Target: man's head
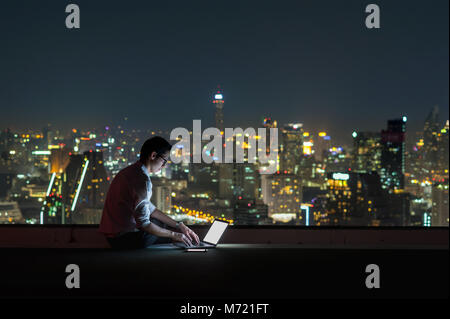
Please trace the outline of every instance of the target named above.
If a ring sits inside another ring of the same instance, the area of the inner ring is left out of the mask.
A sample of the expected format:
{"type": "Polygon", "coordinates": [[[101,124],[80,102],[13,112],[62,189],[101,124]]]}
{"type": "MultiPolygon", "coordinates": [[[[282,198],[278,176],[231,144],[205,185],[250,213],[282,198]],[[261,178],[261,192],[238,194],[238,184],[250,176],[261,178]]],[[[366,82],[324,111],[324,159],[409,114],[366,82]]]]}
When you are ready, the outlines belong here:
{"type": "Polygon", "coordinates": [[[159,171],[167,162],[169,158],[172,145],[167,141],[163,138],[159,136],[155,136],[145,141],[141,149],[140,154],[140,160],[147,168],[150,172],[155,173],[159,171]]]}

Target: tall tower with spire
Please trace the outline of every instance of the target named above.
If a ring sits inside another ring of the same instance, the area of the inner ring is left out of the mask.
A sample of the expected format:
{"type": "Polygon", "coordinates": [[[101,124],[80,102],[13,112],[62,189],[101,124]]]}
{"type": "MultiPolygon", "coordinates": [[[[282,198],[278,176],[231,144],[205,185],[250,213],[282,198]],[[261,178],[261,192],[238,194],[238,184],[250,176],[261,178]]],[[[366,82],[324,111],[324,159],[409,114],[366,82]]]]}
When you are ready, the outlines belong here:
{"type": "Polygon", "coordinates": [[[215,127],[219,129],[220,131],[224,131],[224,113],[223,115],[224,99],[223,92],[220,88],[220,86],[218,86],[218,87],[214,94],[213,99],[213,103],[215,106],[215,127]]]}

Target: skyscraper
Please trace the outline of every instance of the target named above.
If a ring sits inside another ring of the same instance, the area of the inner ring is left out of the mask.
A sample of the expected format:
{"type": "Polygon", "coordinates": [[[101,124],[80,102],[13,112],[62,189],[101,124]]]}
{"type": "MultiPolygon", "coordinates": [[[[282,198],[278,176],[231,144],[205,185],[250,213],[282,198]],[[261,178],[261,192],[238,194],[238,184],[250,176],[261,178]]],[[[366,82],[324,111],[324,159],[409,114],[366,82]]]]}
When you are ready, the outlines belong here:
{"type": "Polygon", "coordinates": [[[436,165],[438,158],[438,144],[437,135],[440,130],[439,121],[439,107],[435,105],[428,115],[424,123],[423,140],[424,145],[423,149],[424,155],[424,163],[428,169],[436,165]]]}
{"type": "Polygon", "coordinates": [[[381,156],[382,152],[381,141],[381,137],[380,133],[372,132],[353,132],[354,144],[352,160],[352,171],[356,172],[365,173],[369,173],[375,171],[380,173],[381,165],[381,156]]]}
{"type": "Polygon", "coordinates": [[[167,214],[171,214],[172,204],[172,188],[170,184],[170,180],[163,178],[153,178],[153,188],[152,201],[159,210],[167,214]]]}
{"type": "Polygon", "coordinates": [[[224,98],[222,90],[221,90],[219,86],[218,90],[214,94],[212,103],[215,105],[215,127],[219,129],[221,132],[224,131],[224,116],[223,112],[224,102],[224,98]]]}
{"type": "Polygon", "coordinates": [[[337,172],[328,174],[327,186],[328,190],[326,208],[327,216],[331,225],[375,226],[402,226],[406,225],[406,221],[409,210],[409,201],[405,194],[390,194],[382,188],[379,175],[375,172],[369,173],[363,173],[337,172]]]}
{"type": "Polygon", "coordinates": [[[388,190],[391,192],[404,190],[405,157],[405,142],[406,120],[406,116],[400,119],[389,120],[387,130],[382,130],[381,135],[381,164],[380,175],[383,188],[388,190]]]}
{"type": "Polygon", "coordinates": [[[447,120],[445,125],[440,131],[437,135],[438,157],[437,155],[438,160],[437,165],[439,169],[441,174],[443,173],[447,175],[448,177],[449,163],[449,121],[447,120]]]}
{"type": "Polygon", "coordinates": [[[288,124],[284,126],[282,130],[280,150],[280,170],[292,174],[300,174],[300,166],[303,155],[302,149],[303,141],[303,136],[302,123],[296,123],[294,124],[288,124]]]}
{"type": "Polygon", "coordinates": [[[314,147],[314,154],[315,158],[319,161],[323,161],[326,157],[328,152],[331,147],[331,138],[327,133],[322,131],[317,134],[317,138],[314,147]]]}
{"type": "Polygon", "coordinates": [[[278,172],[272,175],[263,175],[261,183],[262,193],[264,203],[269,206],[268,216],[274,219],[274,220],[285,221],[298,218],[301,211],[302,195],[302,184],[299,176],[292,174],[278,172]]]}
{"type": "Polygon", "coordinates": [[[432,191],[432,207],[431,226],[435,226],[448,227],[449,225],[449,179],[445,179],[441,181],[433,184],[432,191]]]}
{"type": "Polygon", "coordinates": [[[83,155],[72,155],[69,163],[63,176],[63,199],[66,209],[66,215],[72,223],[92,223],[99,222],[101,217],[101,213],[109,185],[106,170],[103,163],[103,152],[86,151],[83,155]]]}

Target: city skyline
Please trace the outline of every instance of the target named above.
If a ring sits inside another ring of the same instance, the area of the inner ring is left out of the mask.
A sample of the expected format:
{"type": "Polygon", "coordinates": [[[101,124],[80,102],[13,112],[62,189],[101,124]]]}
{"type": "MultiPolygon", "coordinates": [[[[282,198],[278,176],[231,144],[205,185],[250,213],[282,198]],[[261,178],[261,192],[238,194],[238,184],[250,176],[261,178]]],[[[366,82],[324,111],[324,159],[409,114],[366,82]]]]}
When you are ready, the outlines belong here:
{"type": "MultiPolygon", "coordinates": [[[[13,132],[28,132],[41,133],[44,129],[49,128],[53,130],[57,130],[65,135],[70,135],[73,129],[80,130],[86,133],[91,131],[102,132],[106,132],[106,128],[119,128],[127,129],[142,133],[156,132],[161,135],[169,137],[170,132],[177,127],[170,128],[164,127],[136,127],[129,122],[128,115],[111,123],[107,123],[98,126],[76,125],[59,125],[52,123],[45,123],[42,127],[38,126],[32,127],[28,126],[24,127],[17,127],[13,125],[9,125],[4,127],[0,127],[0,131],[4,131],[9,130],[13,132]]],[[[379,132],[385,124],[386,118],[381,126],[370,130],[366,128],[356,129],[357,125],[347,128],[345,132],[340,134],[333,134],[337,131],[324,127],[312,127],[309,123],[293,120],[285,122],[278,121],[277,117],[269,117],[278,122],[278,126],[280,129],[289,124],[301,123],[304,130],[309,132],[313,135],[317,135],[321,132],[327,132],[327,135],[331,137],[333,145],[338,145],[350,147],[353,142],[353,132],[379,132]]],[[[411,122],[409,117],[405,115],[400,115],[392,118],[402,119],[404,116],[407,118],[406,135],[407,142],[414,143],[417,138],[417,134],[423,131],[424,126],[427,118],[423,116],[421,121],[412,127],[411,122]]],[[[438,122],[440,127],[444,127],[449,120],[444,118],[440,112],[439,106],[433,106],[422,114],[426,114],[437,107],[438,122]]],[[[208,123],[211,125],[202,125],[202,129],[210,127],[216,127],[213,123],[214,110],[211,106],[209,115],[205,121],[201,119],[202,123],[208,123]]],[[[261,114],[259,123],[253,120],[254,126],[246,125],[236,126],[245,130],[247,128],[262,128],[265,117],[261,114]]],[[[192,121],[197,120],[192,118],[190,126],[185,127],[188,131],[192,131],[192,121]]],[[[226,122],[225,127],[230,128],[234,128],[226,122]]],[[[227,110],[225,106],[225,115],[227,110]]]]}
{"type": "MultiPolygon", "coordinates": [[[[388,119],[385,126],[376,132],[352,132],[353,145],[349,147],[336,145],[325,131],[316,135],[306,131],[301,123],[278,125],[275,119],[265,118],[263,125],[266,130],[279,126],[278,157],[275,174],[264,174],[265,165],[258,162],[252,163],[249,159],[253,136],[247,142],[239,141],[243,135],[235,131],[235,137],[224,137],[244,150],[244,161],[225,164],[202,162],[172,163],[153,178],[156,205],[175,218],[186,219],[190,222],[209,222],[214,218],[220,218],[240,224],[294,223],[298,225],[417,226],[448,225],[448,120],[444,127],[440,127],[437,107],[428,113],[421,135],[412,135],[413,143],[406,143],[405,136],[407,118],[388,119]]],[[[26,223],[59,223],[98,224],[104,199],[110,182],[119,171],[137,160],[142,142],[148,138],[147,133],[120,127],[105,127],[102,132],[85,132],[73,129],[68,136],[48,127],[39,134],[26,134],[9,131],[0,131],[0,198],[8,200],[0,205],[7,213],[2,219],[11,222],[24,222],[21,212],[23,208],[26,223]],[[35,216],[40,209],[40,217],[35,216]]],[[[217,121],[221,123],[222,104],[215,112],[217,121]]],[[[174,146],[171,156],[180,151],[174,146]]],[[[216,101],[224,97],[219,94],[216,101]]],[[[160,132],[152,132],[153,137],[160,132]]]]}

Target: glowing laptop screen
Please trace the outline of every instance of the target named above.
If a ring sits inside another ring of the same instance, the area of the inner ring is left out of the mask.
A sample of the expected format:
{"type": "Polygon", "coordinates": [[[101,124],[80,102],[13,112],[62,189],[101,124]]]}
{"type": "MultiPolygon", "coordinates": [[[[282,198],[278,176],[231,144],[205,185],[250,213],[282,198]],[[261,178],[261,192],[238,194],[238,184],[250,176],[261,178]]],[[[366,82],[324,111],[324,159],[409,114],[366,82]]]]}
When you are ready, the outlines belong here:
{"type": "Polygon", "coordinates": [[[215,220],[210,228],[203,241],[209,243],[214,244],[214,246],[218,242],[228,225],[228,223],[215,220]]]}

